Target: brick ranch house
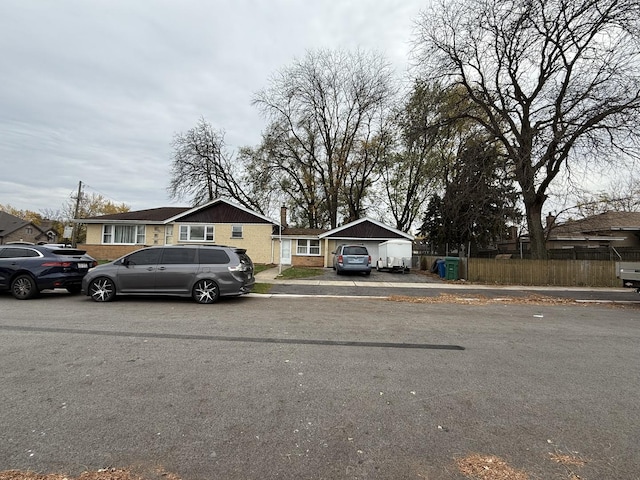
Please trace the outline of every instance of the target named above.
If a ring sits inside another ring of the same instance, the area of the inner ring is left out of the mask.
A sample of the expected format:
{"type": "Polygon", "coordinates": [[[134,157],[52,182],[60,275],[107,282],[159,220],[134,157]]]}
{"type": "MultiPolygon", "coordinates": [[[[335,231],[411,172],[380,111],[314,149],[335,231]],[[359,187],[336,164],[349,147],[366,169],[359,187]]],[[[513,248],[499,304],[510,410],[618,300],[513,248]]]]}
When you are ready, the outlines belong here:
{"type": "Polygon", "coordinates": [[[339,243],[363,243],[370,251],[373,262],[377,259],[379,243],[394,239],[404,239],[413,240],[413,236],[395,229],[373,219],[363,218],[331,230],[310,229],[287,227],[285,207],[281,208],[281,218],[279,222],[225,199],[219,198],[197,207],[164,207],[84,218],[73,220],[87,225],[86,243],[77,245],[95,258],[102,260],[112,260],[145,246],[179,244],[221,244],[244,248],[255,263],[321,267],[330,267],[333,262],[333,252],[339,243]]]}

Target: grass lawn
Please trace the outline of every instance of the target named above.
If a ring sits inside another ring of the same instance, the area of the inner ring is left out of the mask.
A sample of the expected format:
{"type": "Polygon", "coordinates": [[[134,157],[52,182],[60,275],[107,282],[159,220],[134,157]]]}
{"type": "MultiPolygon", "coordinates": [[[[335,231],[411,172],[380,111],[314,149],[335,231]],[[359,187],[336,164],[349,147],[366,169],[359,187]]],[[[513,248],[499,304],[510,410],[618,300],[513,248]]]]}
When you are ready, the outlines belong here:
{"type": "Polygon", "coordinates": [[[313,277],[323,275],[324,271],[324,268],[302,267],[291,267],[282,271],[280,277],[284,279],[312,278],[313,277]]]}
{"type": "Polygon", "coordinates": [[[276,267],[276,265],[272,264],[254,264],[254,274],[256,274],[268,269],[276,267]]]}
{"type": "MultiPolygon", "coordinates": [[[[323,268],[297,267],[290,267],[283,270],[281,274],[277,278],[286,279],[295,279],[310,278],[324,274],[323,273],[323,268]]],[[[254,286],[251,293],[266,294],[270,292],[272,284],[268,283],[262,283],[259,282],[254,284],[254,286]]],[[[254,274],[268,269],[277,267],[277,265],[261,264],[254,265],[254,274]]]]}

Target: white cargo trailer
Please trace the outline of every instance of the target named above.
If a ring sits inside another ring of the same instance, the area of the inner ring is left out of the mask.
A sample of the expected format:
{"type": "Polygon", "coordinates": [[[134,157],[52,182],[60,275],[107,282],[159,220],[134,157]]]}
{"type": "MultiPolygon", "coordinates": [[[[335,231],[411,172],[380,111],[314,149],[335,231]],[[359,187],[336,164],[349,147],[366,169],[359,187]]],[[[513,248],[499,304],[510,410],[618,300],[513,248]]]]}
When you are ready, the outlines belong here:
{"type": "Polygon", "coordinates": [[[390,240],[383,242],[378,245],[378,259],[376,263],[376,269],[379,271],[398,271],[407,272],[411,269],[412,247],[412,242],[408,240],[401,240],[390,240]]]}

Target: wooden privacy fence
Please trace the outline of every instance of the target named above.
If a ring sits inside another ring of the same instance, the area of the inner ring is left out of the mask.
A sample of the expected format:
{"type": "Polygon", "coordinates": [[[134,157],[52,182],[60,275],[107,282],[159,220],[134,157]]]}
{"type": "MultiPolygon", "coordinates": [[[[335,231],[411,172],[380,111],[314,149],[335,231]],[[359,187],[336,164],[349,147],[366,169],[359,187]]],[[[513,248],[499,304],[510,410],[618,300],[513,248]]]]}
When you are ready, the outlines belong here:
{"type": "MultiPolygon", "coordinates": [[[[622,281],[616,277],[615,261],[587,260],[542,260],[461,258],[459,266],[459,277],[475,283],[514,285],[559,286],[622,287],[622,281]]],[[[426,262],[422,260],[421,265],[431,266],[436,257],[426,257],[426,262]]]]}

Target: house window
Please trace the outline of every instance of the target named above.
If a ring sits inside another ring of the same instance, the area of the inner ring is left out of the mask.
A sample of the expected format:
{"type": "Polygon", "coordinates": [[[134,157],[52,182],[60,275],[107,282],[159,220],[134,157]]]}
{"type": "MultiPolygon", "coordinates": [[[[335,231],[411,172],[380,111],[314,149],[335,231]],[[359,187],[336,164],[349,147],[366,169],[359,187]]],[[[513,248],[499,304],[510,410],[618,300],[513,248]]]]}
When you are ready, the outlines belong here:
{"type": "Polygon", "coordinates": [[[33,232],[33,228],[31,227],[26,227],[25,229],[25,233],[28,234],[32,234],[33,232]]]}
{"type": "Polygon", "coordinates": [[[299,239],[297,242],[297,255],[320,255],[320,240],[313,240],[309,239],[307,240],[303,240],[299,239]]]}
{"type": "Polygon", "coordinates": [[[214,225],[181,225],[179,237],[180,241],[187,242],[201,242],[205,241],[207,242],[214,241],[214,225]]]}
{"type": "Polygon", "coordinates": [[[145,244],[145,225],[103,225],[103,244],[145,244]]]}
{"type": "Polygon", "coordinates": [[[243,238],[243,229],[242,225],[233,225],[232,227],[231,238],[243,238]]]}

